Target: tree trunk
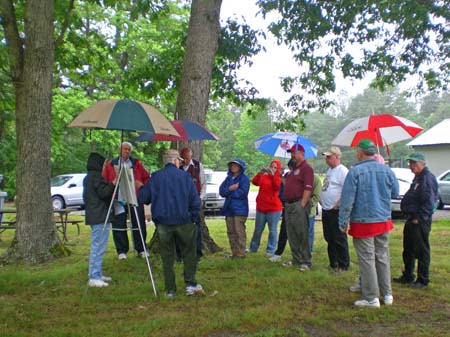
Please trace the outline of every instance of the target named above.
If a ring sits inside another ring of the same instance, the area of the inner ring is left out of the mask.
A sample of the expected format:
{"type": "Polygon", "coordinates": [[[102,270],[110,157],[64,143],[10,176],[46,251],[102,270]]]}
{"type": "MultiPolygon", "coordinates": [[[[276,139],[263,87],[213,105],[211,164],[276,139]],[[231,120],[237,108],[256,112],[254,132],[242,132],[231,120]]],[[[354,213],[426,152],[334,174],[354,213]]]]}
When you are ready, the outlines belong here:
{"type": "Polygon", "coordinates": [[[47,261],[52,257],[52,247],[58,244],[58,240],[51,207],[50,184],[51,165],[50,158],[50,143],[52,92],[52,81],[54,58],[54,0],[28,0],[26,4],[24,26],[24,38],[20,39],[17,27],[17,22],[12,1],[2,1],[1,14],[7,20],[3,24],[11,58],[11,70],[16,96],[17,167],[16,172],[16,187],[17,227],[14,240],[8,251],[8,259],[13,260],[20,260],[27,263],[39,263],[47,261]]]}
{"type": "MultiPolygon", "coordinates": [[[[222,0],[192,0],[191,12],[186,45],[186,49],[183,62],[183,67],[179,93],[176,106],[176,114],[179,119],[195,121],[204,126],[206,119],[206,114],[208,107],[211,81],[214,59],[218,48],[218,44],[220,28],[220,11],[222,0]]],[[[216,252],[220,249],[209,235],[209,231],[202,216],[203,248],[205,252],[216,252]]],[[[187,145],[192,149],[194,156],[201,160],[203,149],[203,142],[199,141],[191,141],[193,142],[182,143],[180,149],[187,145]]]]}

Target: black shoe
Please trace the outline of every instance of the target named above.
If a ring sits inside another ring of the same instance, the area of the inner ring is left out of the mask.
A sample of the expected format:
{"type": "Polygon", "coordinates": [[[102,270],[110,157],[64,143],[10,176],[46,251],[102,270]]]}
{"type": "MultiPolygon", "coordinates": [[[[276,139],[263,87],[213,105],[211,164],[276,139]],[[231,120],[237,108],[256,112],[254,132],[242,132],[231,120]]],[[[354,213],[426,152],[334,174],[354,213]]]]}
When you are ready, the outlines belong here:
{"type": "Polygon", "coordinates": [[[427,284],[425,284],[419,281],[417,281],[415,282],[410,284],[410,287],[414,289],[423,289],[427,287],[427,284]]]}
{"type": "Polygon", "coordinates": [[[404,284],[410,284],[414,282],[411,280],[406,279],[404,275],[401,275],[403,276],[393,278],[393,281],[397,283],[404,284]]]}

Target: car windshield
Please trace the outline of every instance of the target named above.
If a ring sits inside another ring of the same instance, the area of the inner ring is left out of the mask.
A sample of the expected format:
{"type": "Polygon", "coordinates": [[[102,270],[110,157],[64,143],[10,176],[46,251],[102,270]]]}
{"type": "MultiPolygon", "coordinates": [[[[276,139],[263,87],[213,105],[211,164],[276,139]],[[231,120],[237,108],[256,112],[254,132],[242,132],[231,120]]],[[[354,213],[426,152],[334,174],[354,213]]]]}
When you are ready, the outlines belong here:
{"type": "Polygon", "coordinates": [[[215,185],[219,185],[223,182],[227,175],[227,173],[225,172],[218,171],[214,172],[209,172],[205,173],[207,184],[215,185]]]}
{"type": "Polygon", "coordinates": [[[52,178],[51,179],[51,186],[54,187],[61,186],[65,184],[65,183],[73,177],[69,176],[57,176],[52,178]]]}

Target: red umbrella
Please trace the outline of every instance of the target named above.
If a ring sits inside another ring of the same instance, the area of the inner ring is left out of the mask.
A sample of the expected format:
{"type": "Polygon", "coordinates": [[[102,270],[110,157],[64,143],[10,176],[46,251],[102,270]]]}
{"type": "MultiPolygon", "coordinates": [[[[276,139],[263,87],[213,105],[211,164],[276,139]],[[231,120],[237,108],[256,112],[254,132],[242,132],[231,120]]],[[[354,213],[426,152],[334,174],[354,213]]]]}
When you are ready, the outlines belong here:
{"type": "Polygon", "coordinates": [[[146,141],[179,141],[202,140],[218,140],[219,138],[213,133],[209,130],[197,123],[192,121],[180,120],[175,120],[170,122],[179,134],[180,136],[169,135],[156,133],[157,134],[147,133],[143,133],[138,137],[134,140],[139,142],[146,141]]]}
{"type": "Polygon", "coordinates": [[[331,143],[335,145],[348,146],[354,147],[358,145],[361,139],[367,138],[372,140],[377,146],[385,146],[400,141],[412,138],[414,137],[423,130],[423,128],[411,121],[405,118],[388,114],[379,114],[357,119],[348,124],[336,137],[331,143]]]}

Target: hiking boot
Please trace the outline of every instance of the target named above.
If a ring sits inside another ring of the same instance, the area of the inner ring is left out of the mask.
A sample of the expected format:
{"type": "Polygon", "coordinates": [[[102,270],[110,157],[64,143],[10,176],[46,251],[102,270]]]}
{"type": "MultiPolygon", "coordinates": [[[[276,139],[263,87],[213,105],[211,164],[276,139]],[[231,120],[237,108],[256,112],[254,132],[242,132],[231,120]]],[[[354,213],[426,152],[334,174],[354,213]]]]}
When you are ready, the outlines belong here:
{"type": "Polygon", "coordinates": [[[393,296],[391,295],[385,295],[383,299],[384,304],[387,305],[392,305],[393,303],[393,296]]]}
{"type": "Polygon", "coordinates": [[[416,282],[410,284],[410,287],[414,289],[423,289],[427,287],[427,284],[425,284],[420,281],[416,281],[416,282]]]}
{"type": "Polygon", "coordinates": [[[380,307],[380,303],[378,298],[374,298],[373,300],[369,301],[363,299],[355,301],[354,304],[357,307],[363,307],[374,308],[378,308],[380,307]]]}
{"type": "Polygon", "coordinates": [[[186,289],[186,294],[187,296],[198,295],[205,295],[205,293],[201,285],[199,284],[198,284],[194,286],[187,286],[186,289]]]}
{"type": "Polygon", "coordinates": [[[402,276],[393,278],[393,282],[403,284],[409,284],[413,283],[413,280],[408,280],[403,274],[402,276]]]}
{"type": "Polygon", "coordinates": [[[101,279],[102,281],[108,283],[112,281],[112,278],[108,276],[102,276],[101,279]]]}
{"type": "Polygon", "coordinates": [[[121,260],[127,259],[127,255],[125,253],[121,253],[118,255],[118,259],[121,260]]]}
{"type": "Polygon", "coordinates": [[[100,279],[89,279],[88,284],[89,287],[107,287],[109,284],[105,282],[100,279]]]}
{"type": "Polygon", "coordinates": [[[281,261],[281,255],[278,255],[274,254],[273,256],[269,258],[269,261],[273,262],[277,262],[281,261]]]}

